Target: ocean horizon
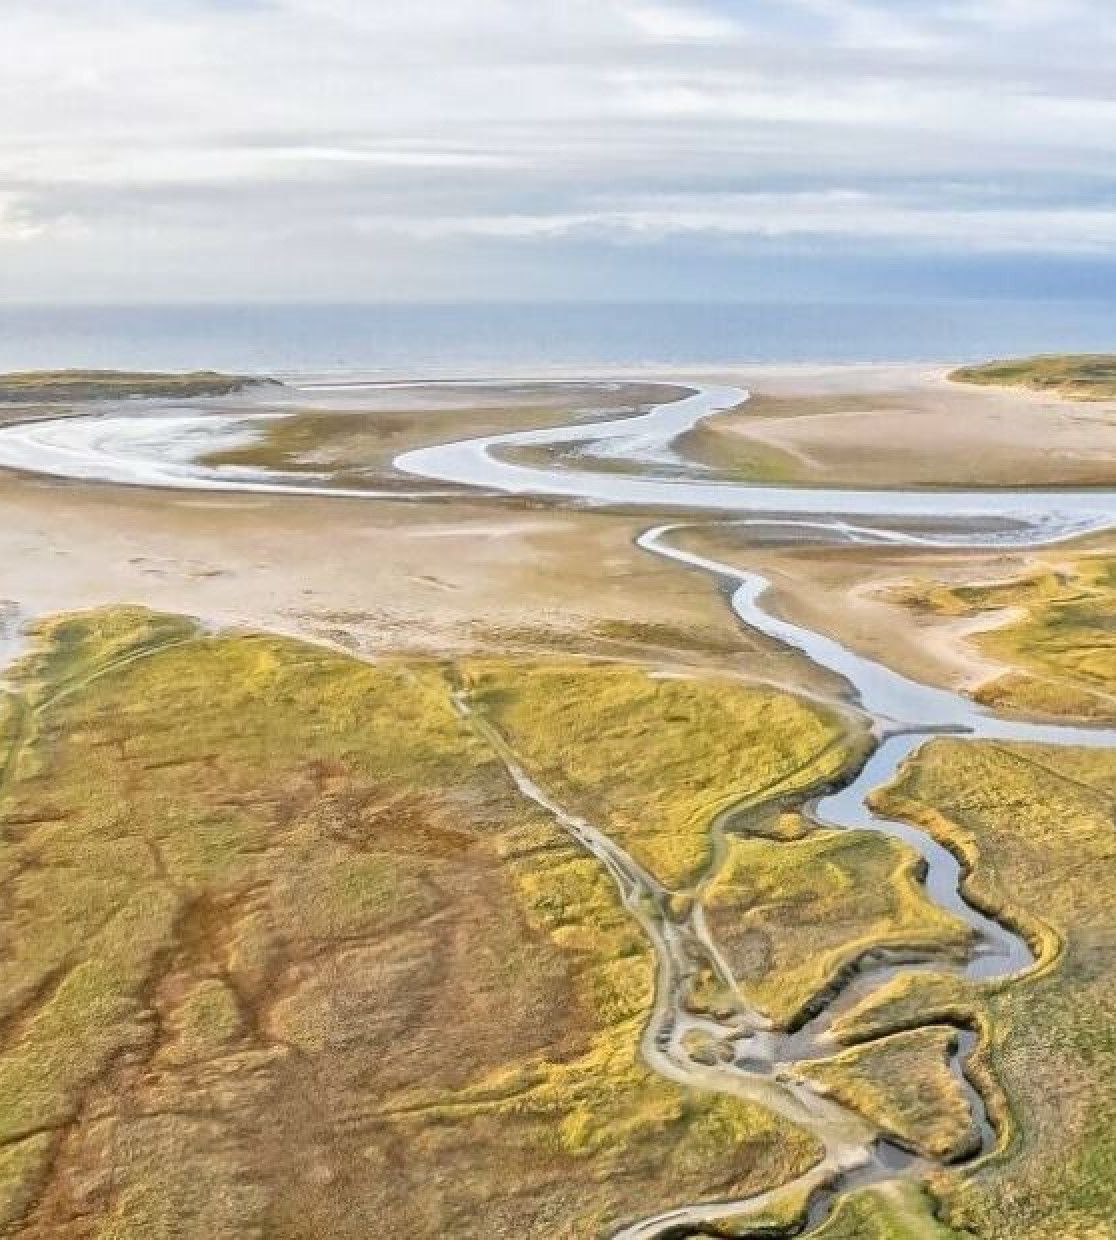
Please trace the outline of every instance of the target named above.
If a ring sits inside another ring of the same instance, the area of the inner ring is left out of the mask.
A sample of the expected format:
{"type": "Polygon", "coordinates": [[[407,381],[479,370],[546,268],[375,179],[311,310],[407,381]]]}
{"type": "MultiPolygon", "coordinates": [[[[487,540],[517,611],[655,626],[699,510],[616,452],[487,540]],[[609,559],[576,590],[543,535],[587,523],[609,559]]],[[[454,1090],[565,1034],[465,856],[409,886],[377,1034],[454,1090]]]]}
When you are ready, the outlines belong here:
{"type": "Polygon", "coordinates": [[[756,363],[959,362],[1039,352],[1102,351],[1116,347],[1116,300],[1038,301],[927,300],[911,301],[675,303],[444,303],[136,305],[0,305],[0,370],[63,368],[180,369],[209,368],[251,372],[348,371],[447,375],[530,367],[682,367],[756,363]]]}

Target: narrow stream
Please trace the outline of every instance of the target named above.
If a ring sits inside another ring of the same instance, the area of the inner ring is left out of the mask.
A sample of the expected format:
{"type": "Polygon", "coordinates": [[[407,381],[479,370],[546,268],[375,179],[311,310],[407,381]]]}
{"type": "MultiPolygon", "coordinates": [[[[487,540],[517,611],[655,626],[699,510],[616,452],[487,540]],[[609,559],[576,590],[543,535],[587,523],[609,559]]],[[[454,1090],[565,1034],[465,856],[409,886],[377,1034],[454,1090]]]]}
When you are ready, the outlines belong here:
{"type": "MultiPolygon", "coordinates": [[[[606,866],[652,945],[658,961],[657,997],[641,1044],[644,1058],[657,1072],[681,1084],[746,1098],[811,1131],[823,1146],[824,1158],[799,1180],[744,1200],[698,1203],[673,1209],[620,1229],[615,1240],[721,1234],[731,1222],[733,1236],[747,1236],[746,1222],[797,1193],[808,1195],[807,1230],[821,1224],[843,1192],[925,1173],[935,1164],[887,1138],[855,1112],[824,1096],[794,1070],[840,1049],[829,1033],[841,1016],[894,978],[915,971],[951,972],[977,982],[1019,976],[1036,962],[1024,938],[971,905],[963,893],[963,864],[946,847],[910,823],[877,815],[866,802],[926,740],[944,734],[1050,745],[1116,748],[1116,730],[1001,719],[962,696],[911,681],[821,635],[772,616],[759,605],[768,585],[760,576],[674,547],[668,537],[686,527],[661,525],[640,536],[643,549],[737,583],[731,604],[743,622],[801,651],[851,682],[860,708],[872,717],[879,742],[867,761],[842,787],[801,808],[818,827],[867,830],[897,838],[922,858],[926,895],[970,928],[974,942],[964,961],[927,951],[871,950],[814,1004],[808,1020],[793,1031],[774,1028],[762,1013],[741,1006],[727,1019],[692,1011],[693,988],[703,966],[735,993],[736,983],[708,931],[700,901],[694,901],[681,921],[672,911],[671,894],[600,829],[565,810],[532,780],[502,737],[458,694],[457,707],[499,753],[520,791],[541,806],[606,866]],[[688,1034],[702,1034],[728,1053],[707,1063],[690,1052],[688,1034]]],[[[989,1153],[998,1143],[982,1097],[966,1072],[978,1040],[973,1030],[958,1028],[949,1066],[970,1108],[975,1139],[961,1166],[989,1153]]],[[[753,1233],[770,1236],[770,1226],[753,1233]]]]}

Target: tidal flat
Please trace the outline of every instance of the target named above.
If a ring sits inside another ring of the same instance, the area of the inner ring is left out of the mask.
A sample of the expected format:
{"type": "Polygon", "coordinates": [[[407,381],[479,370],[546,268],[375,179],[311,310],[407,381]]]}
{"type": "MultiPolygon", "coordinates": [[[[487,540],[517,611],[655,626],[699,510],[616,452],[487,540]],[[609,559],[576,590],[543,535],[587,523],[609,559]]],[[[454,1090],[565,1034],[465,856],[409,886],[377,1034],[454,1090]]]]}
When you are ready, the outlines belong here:
{"type": "Polygon", "coordinates": [[[1110,1030],[1116,1011],[1109,890],[1116,797],[1116,664],[1110,656],[1116,548],[1100,519],[953,514],[943,492],[940,519],[678,511],[671,488],[691,475],[855,484],[867,444],[908,426],[873,468],[899,486],[1067,487],[1107,481],[1108,395],[1010,393],[923,368],[829,367],[724,373],[750,400],[697,422],[665,445],[640,428],[706,382],[691,376],[435,384],[246,385],[238,376],[105,376],[106,392],[41,388],[3,420],[120,418],[143,434],[120,440],[141,457],[160,418],[251,420],[252,434],[216,450],[158,440],[234,484],[217,494],[179,480],[146,487],[24,470],[0,474],[0,551],[17,569],[4,582],[7,665],[0,697],[0,1234],[21,1237],[429,1235],[647,1238],[817,1236],[824,1240],[1115,1235],[1110,1030]],[[399,453],[568,425],[567,444],[511,446],[505,455],[575,486],[581,471],[637,475],[663,498],[642,507],[426,480],[394,468],[399,453]],[[942,715],[873,715],[871,677],[899,670],[942,715]],[[772,448],[760,461],[705,458],[737,424],[772,448]],[[943,414],[972,435],[928,462],[919,445],[943,414]],[[989,448],[1007,417],[1047,436],[994,455],[989,448]],[[300,494],[321,473],[365,497],[300,494]],[[236,490],[236,479],[283,479],[273,494],[236,490]]]}

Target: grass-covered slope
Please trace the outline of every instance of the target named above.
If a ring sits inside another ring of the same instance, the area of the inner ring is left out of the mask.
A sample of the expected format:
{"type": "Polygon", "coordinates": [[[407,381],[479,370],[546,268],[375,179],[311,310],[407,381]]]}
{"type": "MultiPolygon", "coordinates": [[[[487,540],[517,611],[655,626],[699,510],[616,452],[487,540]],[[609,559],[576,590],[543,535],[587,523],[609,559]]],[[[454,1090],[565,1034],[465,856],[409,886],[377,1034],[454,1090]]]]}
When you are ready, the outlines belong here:
{"type": "Polygon", "coordinates": [[[836,716],[786,694],[729,680],[650,677],[639,668],[618,664],[527,665],[516,669],[514,683],[508,679],[506,666],[476,660],[464,665],[471,692],[535,776],[569,805],[590,816],[664,884],[680,888],[696,881],[711,859],[710,822],[719,811],[824,784],[847,766],[851,752],[846,725],[836,716]]]}
{"type": "Polygon", "coordinates": [[[205,371],[178,373],[117,371],[113,370],[61,370],[0,373],[0,403],[59,401],[71,402],[129,398],[166,398],[228,395],[258,384],[273,384],[275,380],[205,371]]]}
{"type": "Polygon", "coordinates": [[[993,386],[1008,386],[1055,394],[1079,400],[1103,400],[1116,399],[1116,354],[1045,355],[1015,360],[996,361],[980,365],[962,367],[952,372],[950,378],[957,382],[993,386]]]}
{"type": "Polygon", "coordinates": [[[889,590],[890,600],[933,615],[995,618],[1001,614],[1006,622],[971,638],[979,648],[1012,670],[981,686],[975,696],[991,705],[1041,713],[1112,720],[1116,713],[1116,559],[1110,554],[1094,554],[1067,561],[1064,555],[1022,576],[986,583],[969,584],[917,581],[889,590]]]}
{"type": "MultiPolygon", "coordinates": [[[[512,720],[542,691],[575,684],[589,703],[622,704],[630,735],[659,736],[670,723],[656,694],[640,699],[630,674],[488,661],[482,671],[394,661],[372,666],[279,637],[205,635],[186,620],[122,608],[47,622],[15,675],[0,721],[5,754],[0,802],[0,1232],[16,1236],[149,1236],[592,1235],[672,1205],[777,1185],[819,1156],[812,1139],[749,1104],[691,1092],[651,1075],[638,1057],[638,1039],[652,995],[652,958],[603,870],[511,785],[503,766],[452,709],[449,681],[467,674],[498,690],[512,720]]],[[[753,731],[737,738],[767,780],[784,778],[816,745],[780,754],[753,731]]],[[[728,717],[763,717],[763,698],[743,691],[728,717]]],[[[717,771],[705,762],[705,787],[682,810],[713,803],[717,771]]],[[[701,698],[690,688],[675,708],[697,710],[701,698]]],[[[553,713],[550,740],[566,735],[564,715],[553,713]]],[[[829,725],[801,720],[822,743],[829,725]]],[[[610,763],[600,777],[635,778],[610,763]]]]}
{"type": "Polygon", "coordinates": [[[868,951],[897,947],[961,953],[969,942],[967,927],[929,901],[916,876],[916,854],[900,842],[866,831],[796,830],[789,815],[786,838],[734,834],[727,839],[725,859],[704,894],[709,921],[745,996],[781,1026],[793,1025],[836,978],[868,951]]]}
{"type": "MultiPolygon", "coordinates": [[[[416,1235],[591,1237],[678,1204],[729,1198],[786,1182],[819,1157],[814,1139],[752,1104],[682,1088],[649,1072],[638,1053],[655,981],[649,948],[602,867],[516,789],[486,739],[453,709],[455,686],[500,730],[547,792],[608,830],[665,880],[699,899],[747,998],[785,1024],[861,950],[886,945],[961,947],[965,931],[926,901],[907,850],[868,832],[816,830],[780,803],[834,777],[857,744],[834,715],[780,693],[724,679],[664,679],[632,665],[541,658],[363,662],[276,636],[208,635],[184,619],[122,607],[45,622],[0,700],[0,1233],[16,1236],[416,1235]]],[[[1036,976],[985,989],[930,970],[894,984],[843,1019],[834,1057],[794,1068],[910,1146],[950,1158],[971,1146],[971,1116],[946,1063],[957,1023],[982,1032],[973,1067],[1006,1149],[983,1168],[934,1176],[934,1203],[914,1182],[846,1198],[820,1232],[829,1239],[968,1234],[991,1240],[1101,1234],[1116,1213],[1115,979],[1112,968],[1116,756],[940,739],[926,746],[877,803],[925,825],[967,857],[971,897],[1025,929],[1043,962],[1036,976]]]]}
{"type": "Polygon", "coordinates": [[[1112,949],[1116,936],[1116,842],[1116,753],[938,739],[925,747],[877,801],[885,812],[918,821],[963,853],[974,868],[969,884],[973,898],[1025,928],[1041,957],[1036,975],[986,989],[926,975],[901,982],[844,1022],[843,1035],[856,1040],[872,1031],[946,1018],[962,1019],[985,1031],[985,1047],[975,1064],[1006,1149],[975,1175],[943,1175],[937,1187],[952,1225],[986,1240],[1047,1240],[1109,1235],[1116,1212],[1116,983],[1112,949]]]}

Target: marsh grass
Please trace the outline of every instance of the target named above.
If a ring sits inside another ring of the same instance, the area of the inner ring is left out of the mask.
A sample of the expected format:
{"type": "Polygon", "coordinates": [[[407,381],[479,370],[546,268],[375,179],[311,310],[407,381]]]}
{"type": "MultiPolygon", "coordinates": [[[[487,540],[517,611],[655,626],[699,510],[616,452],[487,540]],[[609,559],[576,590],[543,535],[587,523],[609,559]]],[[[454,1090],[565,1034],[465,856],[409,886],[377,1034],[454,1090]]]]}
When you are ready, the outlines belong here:
{"type": "Polygon", "coordinates": [[[514,668],[514,682],[500,663],[469,659],[461,665],[474,700],[487,713],[540,783],[600,826],[668,886],[683,888],[695,882],[711,862],[711,823],[719,811],[807,788],[836,776],[848,764],[856,739],[847,737],[847,726],[835,715],[786,694],[715,677],[698,679],[652,678],[641,668],[592,662],[566,665],[524,664],[514,668]]]}
{"type": "Polygon", "coordinates": [[[862,1190],[845,1198],[839,1203],[830,1219],[814,1233],[816,1240],[962,1240],[964,1233],[953,1230],[935,1217],[933,1200],[916,1184],[893,1184],[879,1188],[862,1190]]]}
{"type": "Polygon", "coordinates": [[[949,1068],[949,1056],[956,1047],[957,1034],[953,1028],[928,1026],[920,1029],[896,1033],[863,1046],[855,1046],[827,1060],[801,1065],[799,1075],[822,1086],[833,1097],[867,1117],[905,1146],[935,1159],[952,1160],[979,1149],[979,1137],[973,1127],[967,1099],[949,1068]]]}
{"type": "Polygon", "coordinates": [[[1048,392],[1078,400],[1107,400],[1116,398],[1116,354],[1044,355],[1015,360],[998,361],[976,366],[962,367],[952,372],[950,378],[957,382],[983,385],[1022,387],[1037,391],[1048,392]]]}
{"type": "MultiPolygon", "coordinates": [[[[16,1234],[49,1234],[95,1218],[106,1235],[229,1234],[267,1225],[280,1235],[505,1234],[591,1235],[686,1201],[735,1196],[788,1182],[820,1156],[814,1139],[749,1103],[680,1088],[648,1071],[638,1049],[653,992],[653,958],[604,870],[512,786],[501,760],[452,708],[451,687],[463,684],[551,795],[594,820],[677,888],[676,914],[700,897],[750,999],[788,1022],[860,952],[883,944],[962,949],[966,931],[924,898],[911,853],[873,833],[817,831],[786,806],[842,771],[862,741],[836,716],[772,690],[725,679],[660,679],[631,664],[536,658],[363,662],[276,636],[205,634],[190,622],[124,607],[43,622],[0,703],[0,734],[11,756],[3,792],[0,873],[9,913],[0,930],[0,1216],[16,1234]],[[706,882],[718,814],[731,808],[719,871],[706,882]]],[[[964,1115],[944,1062],[948,1021],[982,1031],[975,1067],[1004,1145],[975,1177],[949,1172],[934,1180],[951,1222],[992,1240],[1072,1234],[1111,1217],[1116,1107],[1103,1083],[1116,1076],[1116,997],[1107,960],[1116,760],[1109,755],[942,740],[926,745],[876,803],[923,824],[968,858],[972,898],[1027,930],[1044,963],[1028,981],[982,988],[940,974],[898,981],[851,1013],[836,1032],[854,1046],[802,1070],[906,1143],[950,1156],[965,1144],[964,1115]]],[[[833,1237],[949,1236],[913,1187],[849,1197],[820,1234],[833,1237]]]]}
{"type": "Polygon", "coordinates": [[[1109,1085],[1116,1077],[1116,983],[1111,966],[1111,943],[1116,930],[1110,894],[1116,884],[1116,853],[1111,836],[1116,809],[1116,753],[938,739],[922,749],[877,801],[887,812],[917,821],[969,858],[973,895],[1003,918],[1028,929],[1041,965],[1028,979],[982,987],[943,977],[912,978],[893,985],[851,1015],[839,1032],[852,1037],[940,1018],[983,1028],[983,1047],[974,1068],[1001,1136],[1000,1151],[973,1177],[945,1177],[939,1187],[950,1222],[989,1240],[1104,1235],[1116,1213],[1116,1094],[1109,1085]],[[999,1081],[1007,1095],[1001,1098],[988,1082],[999,1081]]]}
{"type": "Polygon", "coordinates": [[[62,370],[50,371],[9,372],[0,375],[0,404],[33,401],[88,401],[129,398],[166,398],[228,395],[259,384],[276,384],[275,380],[205,371],[183,373],[137,372],[106,370],[62,370]]]}
{"type": "Polygon", "coordinates": [[[1013,670],[981,686],[975,696],[989,705],[1058,716],[1112,719],[1116,710],[1116,558],[1103,554],[1076,557],[1069,566],[1043,567],[1012,580],[973,585],[915,581],[889,592],[892,601],[935,615],[976,616],[1005,612],[1006,623],[970,638],[977,647],[1013,670]],[[1009,610],[1022,609],[1022,616],[1011,617],[1009,610]]]}
{"type": "MultiPolygon", "coordinates": [[[[790,452],[760,441],[721,428],[716,417],[704,421],[677,437],[672,446],[685,458],[707,466],[718,474],[737,481],[764,483],[790,483],[804,480],[810,473],[801,459],[790,452]]],[[[746,406],[744,417],[755,416],[757,412],[746,406]]]]}
{"type": "Polygon", "coordinates": [[[794,1025],[834,980],[867,952],[884,948],[928,949],[961,955],[971,938],[965,925],[929,901],[919,880],[916,854],[899,842],[871,832],[814,830],[794,838],[729,835],[726,860],[704,894],[712,926],[729,956],[744,995],[783,1027],[794,1025]]]}
{"type": "MultiPolygon", "coordinates": [[[[54,1234],[93,1218],[107,1235],[242,1234],[267,1222],[277,1235],[366,1236],[373,1227],[409,1234],[516,1234],[545,1226],[549,1235],[583,1236],[684,1200],[763,1189],[795,1176],[819,1156],[814,1140],[750,1104],[682,1089],[649,1073],[637,1050],[652,993],[651,954],[602,869],[514,789],[502,764],[453,711],[449,681],[472,676],[513,720],[529,719],[550,694],[575,685],[605,729],[608,762],[574,770],[606,805],[619,803],[653,765],[624,768],[637,746],[677,732],[676,764],[705,730],[748,725],[697,763],[698,784],[673,803],[664,778],[651,792],[654,804],[678,807],[696,841],[720,799],[716,783],[751,769],[741,752],[755,748],[757,776],[730,793],[801,778],[837,725],[776,695],[711,686],[683,691],[611,666],[493,660],[456,670],[430,661],[364,663],[276,636],[207,634],[183,619],[121,607],[41,623],[34,647],[13,671],[0,722],[12,759],[3,791],[0,869],[8,913],[0,928],[0,1203],[19,1234],[54,1234]],[[783,744],[768,734],[787,719],[806,733],[783,744]]],[[[572,753],[560,711],[531,733],[572,753]]],[[[679,820],[665,812],[656,830],[669,837],[679,820]]]]}

